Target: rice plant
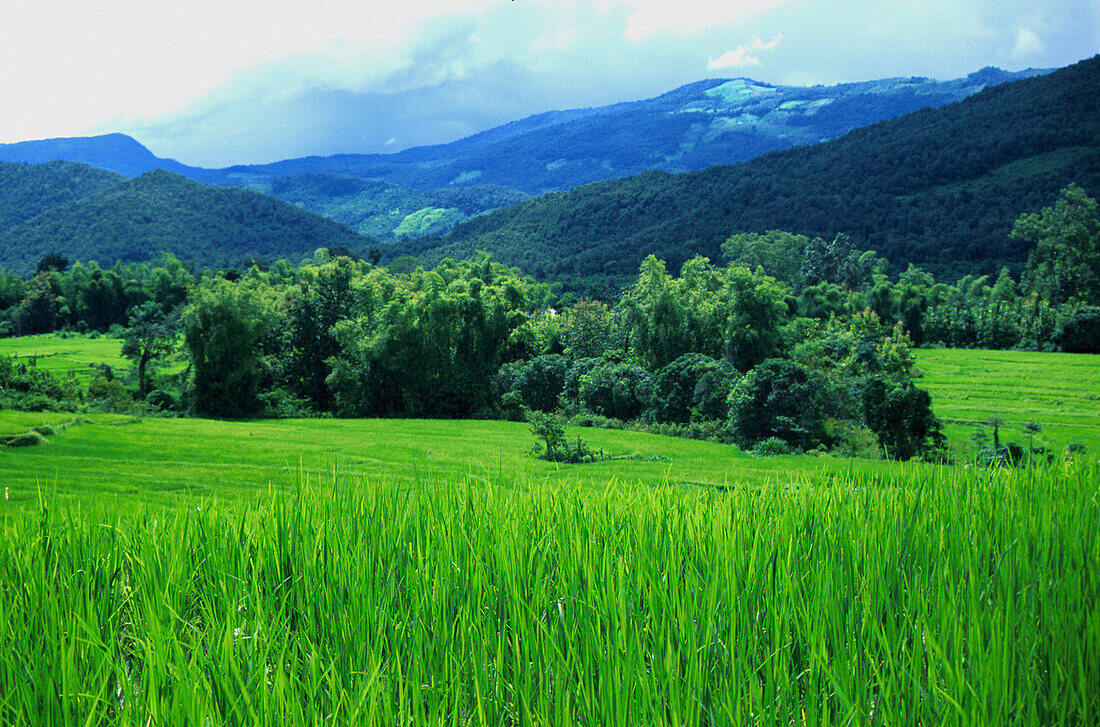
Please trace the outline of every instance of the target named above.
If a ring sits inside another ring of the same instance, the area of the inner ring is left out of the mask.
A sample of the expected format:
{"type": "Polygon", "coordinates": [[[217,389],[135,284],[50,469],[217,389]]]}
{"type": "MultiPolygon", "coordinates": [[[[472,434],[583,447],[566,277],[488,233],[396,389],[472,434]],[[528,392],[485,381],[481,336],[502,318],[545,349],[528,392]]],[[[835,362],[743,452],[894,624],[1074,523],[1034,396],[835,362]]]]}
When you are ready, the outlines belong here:
{"type": "Polygon", "coordinates": [[[506,487],[479,481],[304,478],[290,495],[274,493],[266,504],[208,502],[190,511],[136,513],[123,517],[92,516],[44,497],[36,511],[21,511],[0,523],[0,724],[220,725],[543,725],[1097,724],[1100,709],[1100,470],[1092,460],[1015,471],[899,466],[886,475],[853,473],[813,484],[715,489],[610,482],[605,486],[512,482],[506,487]]]}

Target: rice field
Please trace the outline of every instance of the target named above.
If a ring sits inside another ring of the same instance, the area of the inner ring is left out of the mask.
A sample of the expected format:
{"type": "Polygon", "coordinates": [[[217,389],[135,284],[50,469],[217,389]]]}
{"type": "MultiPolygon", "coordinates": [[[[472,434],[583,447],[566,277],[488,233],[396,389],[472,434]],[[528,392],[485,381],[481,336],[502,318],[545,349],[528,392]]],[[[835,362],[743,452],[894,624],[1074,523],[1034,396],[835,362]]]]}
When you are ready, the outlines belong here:
{"type": "Polygon", "coordinates": [[[812,485],[715,490],[609,482],[599,489],[586,484],[424,478],[408,484],[377,477],[303,476],[290,493],[246,504],[211,502],[168,512],[150,508],[111,518],[44,499],[37,508],[0,520],[0,724],[108,725],[550,725],[1097,724],[1100,711],[1100,472],[1094,459],[1035,469],[898,468],[888,475],[842,474],[812,485]]]}
{"type": "MultiPolygon", "coordinates": [[[[38,446],[0,449],[0,725],[1100,725],[1100,465],[1093,453],[1013,470],[801,456],[755,458],[731,446],[615,430],[570,429],[618,459],[579,465],[548,464],[528,454],[534,441],[524,424],[479,421],[337,420],[222,421],[0,412],[0,435],[37,427],[49,433],[38,446]]],[[[1094,360],[1011,353],[919,351],[923,380],[958,447],[974,422],[998,413],[1011,423],[1039,417],[1048,442],[1087,439],[1096,426],[1094,360]],[[986,401],[1005,403],[986,414],[986,401]]]]}
{"type": "Polygon", "coordinates": [[[1035,441],[1059,452],[1072,442],[1083,444],[1091,452],[1100,452],[1100,356],[1087,354],[949,349],[914,350],[917,366],[924,374],[916,383],[932,395],[934,413],[946,422],[946,432],[954,448],[961,453],[973,448],[969,440],[976,426],[994,416],[1002,417],[1001,437],[1027,444],[1027,437],[1020,432],[1026,422],[1035,421],[1044,428],[1035,441]]]}
{"type": "Polygon", "coordinates": [[[127,371],[131,363],[121,355],[123,341],[118,338],[61,337],[50,333],[0,339],[0,356],[13,356],[22,362],[59,376],[74,376],[87,383],[96,372],[98,367],[104,364],[119,372],[127,371]]]}

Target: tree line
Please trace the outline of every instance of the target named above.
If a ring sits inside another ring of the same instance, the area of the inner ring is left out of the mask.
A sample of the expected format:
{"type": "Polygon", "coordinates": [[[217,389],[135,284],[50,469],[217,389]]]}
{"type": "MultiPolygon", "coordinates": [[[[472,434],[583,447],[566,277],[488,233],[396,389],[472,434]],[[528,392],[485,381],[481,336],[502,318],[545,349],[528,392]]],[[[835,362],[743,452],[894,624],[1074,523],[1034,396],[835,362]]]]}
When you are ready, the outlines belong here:
{"type": "MultiPolygon", "coordinates": [[[[115,329],[125,337],[123,353],[134,362],[131,390],[146,407],[210,416],[472,417],[525,418],[532,412],[550,413],[592,425],[632,424],[668,433],[718,439],[768,451],[825,449],[897,457],[937,457],[942,439],[927,393],[913,385],[913,345],[934,345],[1100,351],[1100,219],[1095,201],[1071,185],[1049,209],[1018,218],[1012,233],[1034,247],[1023,276],[969,277],[945,284],[913,265],[893,280],[877,253],[857,249],[842,235],[826,240],[780,231],[734,234],[721,246],[726,265],[698,256],[685,262],[676,276],[654,255],[643,260],[634,282],[615,300],[580,299],[482,255],[470,261],[445,260],[431,271],[406,259],[385,267],[341,249],[320,249],[311,260],[195,274],[170,256],[155,264],[98,268],[47,255],[31,280],[0,275],[0,324],[15,332],[115,329]],[[157,365],[178,349],[187,360],[183,373],[161,374],[157,365]]],[[[73,394],[40,378],[18,383],[18,365],[0,370],[0,388],[35,390],[38,403],[73,394]]],[[[121,385],[100,382],[96,390],[116,398],[121,385]]]]}

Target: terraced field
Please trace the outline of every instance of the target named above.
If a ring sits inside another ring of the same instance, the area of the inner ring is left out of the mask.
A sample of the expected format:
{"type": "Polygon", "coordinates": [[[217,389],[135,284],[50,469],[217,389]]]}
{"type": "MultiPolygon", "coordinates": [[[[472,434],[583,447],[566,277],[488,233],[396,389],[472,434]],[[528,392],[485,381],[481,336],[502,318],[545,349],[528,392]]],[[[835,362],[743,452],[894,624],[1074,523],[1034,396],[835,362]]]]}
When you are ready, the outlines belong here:
{"type": "Polygon", "coordinates": [[[1002,436],[1024,442],[1021,426],[1033,420],[1044,428],[1037,439],[1058,450],[1073,442],[1084,444],[1092,452],[1100,451],[1100,356],[1079,354],[946,349],[916,350],[917,366],[924,374],[916,383],[932,395],[934,412],[946,422],[949,439],[957,451],[965,450],[976,426],[994,416],[1002,417],[1005,421],[1001,428],[1002,436]]]}

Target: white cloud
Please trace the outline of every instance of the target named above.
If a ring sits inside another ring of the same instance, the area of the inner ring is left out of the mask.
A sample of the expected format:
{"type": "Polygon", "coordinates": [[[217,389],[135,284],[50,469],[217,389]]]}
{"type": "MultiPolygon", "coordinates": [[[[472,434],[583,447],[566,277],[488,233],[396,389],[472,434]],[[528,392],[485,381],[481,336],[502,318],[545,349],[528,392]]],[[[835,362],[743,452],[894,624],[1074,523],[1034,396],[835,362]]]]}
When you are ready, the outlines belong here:
{"type": "Polygon", "coordinates": [[[777,36],[770,41],[764,42],[758,37],[754,39],[752,43],[727,51],[717,58],[710,58],[708,62],[708,69],[713,71],[719,69],[743,66],[760,66],[761,62],[758,57],[749,54],[755,51],[770,50],[776,47],[782,36],[777,36]]]}
{"type": "Polygon", "coordinates": [[[680,35],[689,35],[707,29],[746,21],[763,13],[793,0],[741,0],[734,2],[727,0],[679,0],[673,3],[666,0],[636,0],[627,4],[633,6],[633,11],[628,18],[624,31],[624,38],[633,41],[639,41],[664,31],[671,31],[680,35]]]}
{"type": "Polygon", "coordinates": [[[1017,33],[1016,40],[1011,53],[1012,59],[1021,59],[1040,54],[1045,50],[1045,45],[1037,34],[1029,29],[1025,28],[1021,28],[1017,33]]]}

